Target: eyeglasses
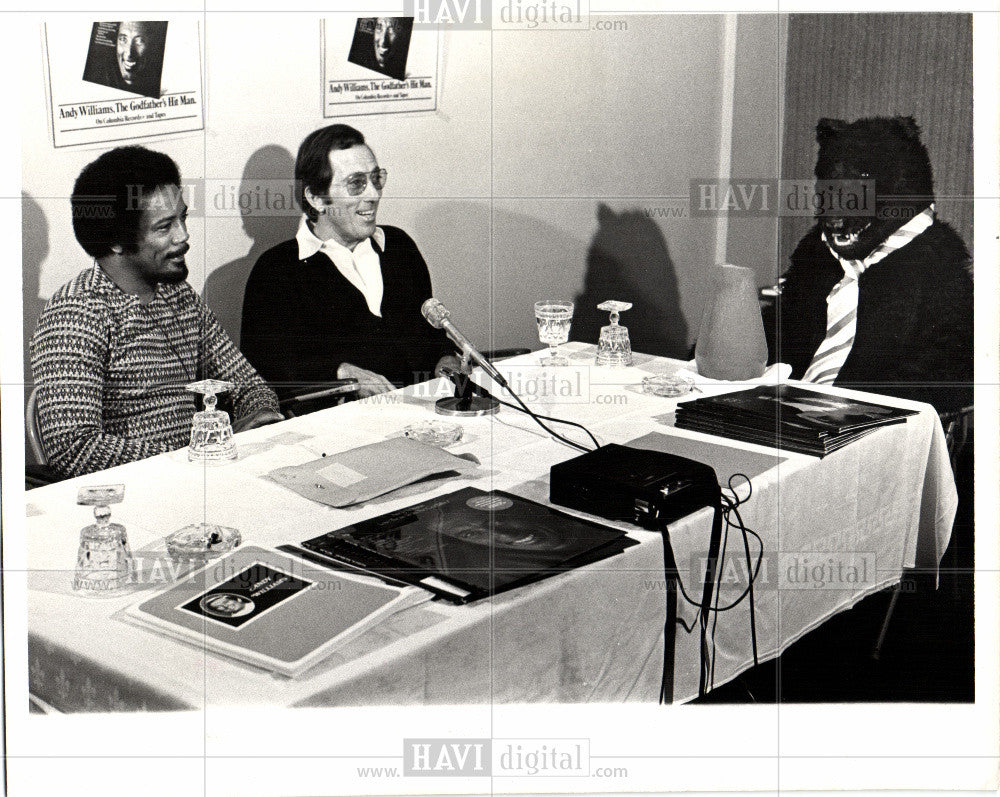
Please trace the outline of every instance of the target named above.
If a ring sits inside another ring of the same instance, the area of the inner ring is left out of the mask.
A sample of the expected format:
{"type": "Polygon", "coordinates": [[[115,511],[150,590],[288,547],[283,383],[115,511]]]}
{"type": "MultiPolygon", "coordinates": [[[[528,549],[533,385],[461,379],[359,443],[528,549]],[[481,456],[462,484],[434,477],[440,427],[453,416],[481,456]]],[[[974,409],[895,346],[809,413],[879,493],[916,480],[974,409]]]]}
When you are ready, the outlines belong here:
{"type": "Polygon", "coordinates": [[[385,186],[387,179],[387,170],[383,168],[376,169],[369,173],[363,173],[353,174],[346,178],[342,184],[346,187],[348,194],[352,196],[357,196],[362,194],[366,190],[369,180],[375,189],[381,191],[385,186]]]}

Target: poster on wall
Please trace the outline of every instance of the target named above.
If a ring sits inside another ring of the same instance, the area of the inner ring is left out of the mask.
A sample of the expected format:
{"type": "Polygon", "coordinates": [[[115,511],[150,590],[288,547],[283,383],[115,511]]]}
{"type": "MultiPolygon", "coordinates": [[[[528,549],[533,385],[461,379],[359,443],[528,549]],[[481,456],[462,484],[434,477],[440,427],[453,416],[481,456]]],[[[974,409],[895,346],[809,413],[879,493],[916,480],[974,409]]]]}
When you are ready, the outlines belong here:
{"type": "Polygon", "coordinates": [[[91,21],[83,19],[66,19],[43,24],[42,32],[45,54],[46,88],[54,148],[97,143],[122,143],[134,139],[203,129],[201,33],[199,19],[91,21]]]}
{"type": "Polygon", "coordinates": [[[332,117],[436,110],[438,77],[438,32],[432,29],[414,29],[413,17],[370,17],[356,18],[343,17],[321,21],[321,51],[323,82],[322,97],[324,118],[332,117]]]}

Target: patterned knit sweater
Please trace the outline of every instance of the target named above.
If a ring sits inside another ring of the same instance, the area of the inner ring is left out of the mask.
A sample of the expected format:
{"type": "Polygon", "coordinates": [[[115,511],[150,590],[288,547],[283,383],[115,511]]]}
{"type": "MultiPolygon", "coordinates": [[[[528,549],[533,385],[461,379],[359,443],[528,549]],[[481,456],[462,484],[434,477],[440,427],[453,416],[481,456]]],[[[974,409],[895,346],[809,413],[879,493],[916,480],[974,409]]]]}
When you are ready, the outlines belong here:
{"type": "Polygon", "coordinates": [[[151,301],[143,306],[135,295],[124,293],[97,264],[57,290],[41,314],[30,345],[31,364],[38,395],[38,413],[43,442],[52,468],[64,476],[77,476],[182,447],[189,442],[192,416],[201,397],[185,390],[185,384],[206,377],[235,383],[231,397],[236,419],[264,409],[278,410],[276,397],[232,342],[209,309],[186,282],[173,285],[159,284],[151,301]]]}

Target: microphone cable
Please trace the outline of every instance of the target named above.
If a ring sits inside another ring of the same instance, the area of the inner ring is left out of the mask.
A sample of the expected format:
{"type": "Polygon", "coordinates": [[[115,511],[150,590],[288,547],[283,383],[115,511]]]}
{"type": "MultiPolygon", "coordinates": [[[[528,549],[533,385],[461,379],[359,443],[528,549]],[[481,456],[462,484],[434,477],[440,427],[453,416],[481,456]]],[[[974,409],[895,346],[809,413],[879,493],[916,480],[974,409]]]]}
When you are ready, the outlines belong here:
{"type": "Polygon", "coordinates": [[[565,438],[544,426],[541,422],[541,420],[562,424],[579,428],[585,432],[594,444],[595,448],[600,448],[600,444],[592,433],[586,427],[579,423],[564,419],[548,416],[538,414],[526,408],[521,400],[508,388],[506,388],[508,392],[518,400],[522,406],[519,406],[495,397],[500,404],[519,412],[528,414],[545,429],[555,436],[578,449],[582,451],[589,451],[586,447],[565,438]]]}
{"type": "Polygon", "coordinates": [[[585,432],[593,443],[595,448],[601,448],[600,444],[594,435],[582,424],[568,420],[539,414],[532,411],[510,387],[505,383],[501,385],[521,406],[518,406],[492,395],[488,390],[471,381],[471,388],[474,392],[487,398],[494,398],[499,404],[514,410],[528,415],[546,431],[554,437],[567,444],[585,453],[591,451],[586,446],[564,437],[545,425],[542,421],[546,421],[576,427],[585,432]]]}

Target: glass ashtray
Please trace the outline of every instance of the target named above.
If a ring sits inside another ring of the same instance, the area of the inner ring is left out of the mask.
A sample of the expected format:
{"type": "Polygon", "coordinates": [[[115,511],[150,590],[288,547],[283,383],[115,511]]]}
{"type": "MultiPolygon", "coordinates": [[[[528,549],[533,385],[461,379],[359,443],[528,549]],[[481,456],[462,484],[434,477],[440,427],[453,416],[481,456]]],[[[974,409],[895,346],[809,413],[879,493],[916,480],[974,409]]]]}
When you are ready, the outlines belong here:
{"type": "Polygon", "coordinates": [[[409,425],[402,431],[405,437],[421,442],[439,446],[446,446],[460,441],[463,436],[463,430],[460,425],[441,421],[424,421],[409,425]]]}
{"type": "Polygon", "coordinates": [[[189,524],[170,535],[165,540],[168,555],[176,561],[205,561],[230,551],[242,543],[241,535],[238,529],[209,523],[189,524]]]}
{"type": "Polygon", "coordinates": [[[677,397],[685,395],[691,392],[695,386],[694,380],[688,377],[677,375],[656,375],[645,377],[642,382],[642,389],[644,393],[663,397],[677,397]]]}

